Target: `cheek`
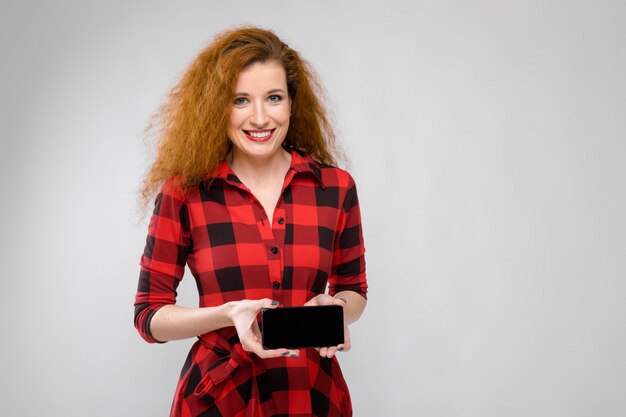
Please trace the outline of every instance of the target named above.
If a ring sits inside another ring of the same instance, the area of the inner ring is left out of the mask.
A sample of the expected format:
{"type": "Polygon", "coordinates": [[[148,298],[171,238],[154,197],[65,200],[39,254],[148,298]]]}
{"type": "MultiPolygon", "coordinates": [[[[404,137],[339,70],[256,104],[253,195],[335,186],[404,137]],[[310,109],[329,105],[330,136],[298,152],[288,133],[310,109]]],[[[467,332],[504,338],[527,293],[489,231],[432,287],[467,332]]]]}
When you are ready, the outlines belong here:
{"type": "Polygon", "coordinates": [[[289,123],[290,117],[290,108],[287,106],[282,106],[280,107],[275,109],[274,113],[273,111],[273,116],[274,120],[275,120],[281,124],[286,125],[290,124],[289,123]]]}
{"type": "Polygon", "coordinates": [[[229,120],[229,129],[235,129],[235,130],[239,128],[245,119],[245,116],[241,110],[237,109],[233,109],[230,113],[229,120]]]}

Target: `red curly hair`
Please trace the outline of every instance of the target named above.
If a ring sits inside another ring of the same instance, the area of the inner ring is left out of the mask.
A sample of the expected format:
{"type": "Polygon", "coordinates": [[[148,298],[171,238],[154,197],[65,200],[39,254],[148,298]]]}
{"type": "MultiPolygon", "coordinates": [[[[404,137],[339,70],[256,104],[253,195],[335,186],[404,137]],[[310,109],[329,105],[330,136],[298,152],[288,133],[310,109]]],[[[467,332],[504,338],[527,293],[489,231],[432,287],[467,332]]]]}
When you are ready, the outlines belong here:
{"type": "Polygon", "coordinates": [[[291,117],[288,131],[283,145],[288,148],[294,148],[308,153],[319,162],[335,166],[339,152],[335,143],[335,135],[325,108],[320,99],[322,92],[320,83],[307,62],[294,50],[280,40],[272,31],[254,27],[245,26],[226,31],[220,34],[194,58],[175,87],[170,92],[166,100],[155,113],[146,131],[151,131],[155,125],[159,127],[156,158],[147,173],[142,191],[144,207],[166,181],[173,180],[174,185],[185,191],[207,179],[220,161],[224,160],[231,147],[226,131],[233,102],[234,87],[239,74],[247,67],[258,62],[276,61],[282,64],[286,73],[288,92],[291,99],[291,117]]]}

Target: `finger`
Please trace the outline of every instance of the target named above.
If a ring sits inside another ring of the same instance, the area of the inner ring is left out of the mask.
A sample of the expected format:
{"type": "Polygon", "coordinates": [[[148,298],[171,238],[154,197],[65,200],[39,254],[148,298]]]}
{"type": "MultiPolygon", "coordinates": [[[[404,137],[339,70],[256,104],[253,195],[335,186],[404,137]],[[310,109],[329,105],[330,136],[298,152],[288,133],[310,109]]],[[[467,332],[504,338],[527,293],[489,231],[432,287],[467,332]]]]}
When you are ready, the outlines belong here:
{"type": "Polygon", "coordinates": [[[266,350],[264,349],[261,353],[257,353],[258,356],[262,358],[270,358],[283,357],[296,359],[300,357],[299,350],[286,349],[280,348],[282,349],[276,349],[266,350]]]}
{"type": "Polygon", "coordinates": [[[319,295],[312,298],[303,305],[306,306],[314,306],[318,305],[318,299],[319,295]]]}
{"type": "Polygon", "coordinates": [[[257,303],[259,310],[264,308],[268,308],[273,309],[278,307],[280,303],[279,301],[270,299],[269,298],[265,298],[257,301],[257,303]]]}
{"type": "Polygon", "coordinates": [[[242,340],[242,345],[244,349],[255,354],[261,358],[273,358],[290,355],[289,350],[285,349],[264,349],[260,341],[248,339],[247,337],[245,345],[242,340]]]}
{"type": "Polygon", "coordinates": [[[290,354],[289,350],[283,349],[274,349],[266,350],[262,348],[259,343],[259,348],[260,349],[252,351],[258,356],[261,358],[265,359],[270,358],[275,358],[283,356],[289,356],[290,354]]]}
{"type": "Polygon", "coordinates": [[[344,306],[347,305],[347,300],[343,298],[339,297],[337,299],[336,297],[334,302],[335,304],[344,306]]]}
{"type": "Polygon", "coordinates": [[[344,342],[345,343],[338,346],[338,350],[342,352],[349,352],[351,349],[351,343],[349,339],[344,342]]]}
{"type": "Polygon", "coordinates": [[[337,351],[337,347],[333,347],[335,346],[331,347],[328,347],[327,350],[327,358],[331,358],[335,355],[337,351]]]}
{"type": "Polygon", "coordinates": [[[327,357],[328,348],[326,347],[321,347],[319,351],[321,357],[327,357]]]}
{"type": "Polygon", "coordinates": [[[336,300],[335,298],[327,294],[319,294],[316,298],[317,305],[331,305],[335,304],[336,300]]]}
{"type": "Polygon", "coordinates": [[[261,358],[275,358],[280,357],[299,358],[300,352],[298,349],[287,349],[283,348],[277,349],[264,349],[261,343],[261,339],[256,337],[252,332],[249,332],[246,337],[240,340],[242,346],[246,351],[251,352],[255,354],[261,358]]]}
{"type": "Polygon", "coordinates": [[[349,327],[346,325],[344,325],[344,343],[342,343],[336,346],[338,352],[346,352],[350,351],[351,347],[351,341],[349,327]]]}

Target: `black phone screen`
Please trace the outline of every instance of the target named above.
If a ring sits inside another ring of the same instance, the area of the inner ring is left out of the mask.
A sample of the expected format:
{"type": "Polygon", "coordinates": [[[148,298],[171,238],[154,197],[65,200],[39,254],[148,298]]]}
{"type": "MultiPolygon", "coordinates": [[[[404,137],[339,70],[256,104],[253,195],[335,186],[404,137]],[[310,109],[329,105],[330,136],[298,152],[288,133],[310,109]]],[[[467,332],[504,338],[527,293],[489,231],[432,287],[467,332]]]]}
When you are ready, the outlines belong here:
{"type": "Polygon", "coordinates": [[[262,310],[262,341],[264,349],[317,347],[325,347],[336,346],[344,342],[343,306],[335,305],[327,306],[314,306],[288,307],[262,310]]]}

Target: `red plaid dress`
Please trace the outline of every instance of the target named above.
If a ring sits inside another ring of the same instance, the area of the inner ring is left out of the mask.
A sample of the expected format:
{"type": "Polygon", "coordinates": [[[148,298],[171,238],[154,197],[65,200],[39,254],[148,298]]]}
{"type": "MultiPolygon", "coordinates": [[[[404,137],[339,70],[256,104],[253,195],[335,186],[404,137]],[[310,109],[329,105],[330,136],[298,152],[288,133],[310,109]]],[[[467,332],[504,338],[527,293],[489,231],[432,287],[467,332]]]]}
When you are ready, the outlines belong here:
{"type": "MultiPolygon", "coordinates": [[[[291,151],[292,161],[272,220],[268,219],[261,205],[224,162],[219,165],[210,184],[204,183],[183,194],[166,184],[157,196],[143,256],[135,305],[135,327],[147,342],[158,342],[150,333],[150,320],[159,307],[176,302],[176,290],[187,264],[196,281],[200,307],[215,306],[234,300],[268,298],[279,301],[283,306],[300,306],[316,295],[324,292],[328,284],[330,295],[350,289],[366,297],[367,288],[360,214],[356,189],[353,179],[346,171],[315,162],[310,156],[291,151]]],[[[192,347],[181,373],[170,416],[232,417],[237,416],[352,416],[352,408],[349,393],[336,358],[323,358],[313,349],[301,349],[299,358],[262,359],[242,348],[233,326],[202,335],[192,347]]]]}

